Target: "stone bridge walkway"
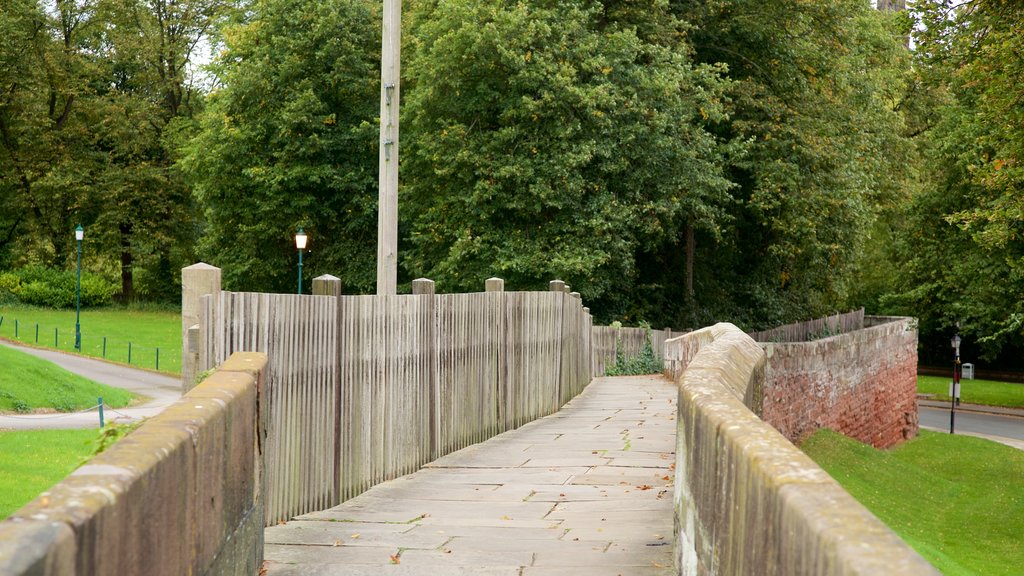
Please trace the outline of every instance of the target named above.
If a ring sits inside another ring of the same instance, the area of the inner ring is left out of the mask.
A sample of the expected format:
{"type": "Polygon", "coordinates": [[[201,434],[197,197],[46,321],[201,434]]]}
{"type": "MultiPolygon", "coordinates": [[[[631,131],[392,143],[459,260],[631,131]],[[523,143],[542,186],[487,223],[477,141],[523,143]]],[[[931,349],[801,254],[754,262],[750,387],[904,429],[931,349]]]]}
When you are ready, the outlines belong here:
{"type": "Polygon", "coordinates": [[[265,531],[267,576],[400,574],[439,576],[666,575],[672,567],[672,485],[675,441],[676,391],[666,379],[650,377],[597,378],[583,393],[555,414],[441,458],[413,474],[379,485],[336,508],[300,517],[265,531]]]}

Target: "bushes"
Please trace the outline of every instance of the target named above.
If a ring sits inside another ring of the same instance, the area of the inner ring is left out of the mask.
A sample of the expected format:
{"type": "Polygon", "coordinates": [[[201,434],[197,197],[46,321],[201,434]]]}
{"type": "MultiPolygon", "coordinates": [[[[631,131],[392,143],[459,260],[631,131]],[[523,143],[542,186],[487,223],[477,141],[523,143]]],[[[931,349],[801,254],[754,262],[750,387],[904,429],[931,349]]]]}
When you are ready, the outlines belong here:
{"type": "MultiPolygon", "coordinates": [[[[76,302],[76,271],[60,270],[38,266],[31,266],[18,270],[0,274],[0,303],[15,300],[22,303],[52,308],[73,308],[76,302]]],[[[83,271],[81,282],[81,303],[83,307],[101,306],[109,304],[117,289],[115,285],[98,276],[83,271]]]]}
{"type": "Polygon", "coordinates": [[[620,341],[616,347],[616,359],[613,365],[606,367],[605,375],[610,376],[643,375],[662,373],[664,364],[662,359],[656,357],[653,350],[650,325],[642,321],[641,326],[645,331],[645,343],[640,353],[636,356],[626,357],[620,341]]]}

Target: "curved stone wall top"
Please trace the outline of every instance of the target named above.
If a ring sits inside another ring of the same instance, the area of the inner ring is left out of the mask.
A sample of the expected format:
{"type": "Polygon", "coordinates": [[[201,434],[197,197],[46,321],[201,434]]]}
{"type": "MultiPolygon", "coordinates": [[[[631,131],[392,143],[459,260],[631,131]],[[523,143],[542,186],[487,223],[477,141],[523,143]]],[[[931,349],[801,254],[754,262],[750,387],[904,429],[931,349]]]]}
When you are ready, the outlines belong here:
{"type": "Polygon", "coordinates": [[[927,575],[939,573],[837,484],[833,479],[778,432],[758,418],[747,406],[764,379],[766,358],[759,345],[731,324],[722,324],[678,338],[672,352],[677,363],[684,367],[678,380],[679,390],[675,497],[677,566],[680,574],[851,575],[900,574],[927,575]]]}

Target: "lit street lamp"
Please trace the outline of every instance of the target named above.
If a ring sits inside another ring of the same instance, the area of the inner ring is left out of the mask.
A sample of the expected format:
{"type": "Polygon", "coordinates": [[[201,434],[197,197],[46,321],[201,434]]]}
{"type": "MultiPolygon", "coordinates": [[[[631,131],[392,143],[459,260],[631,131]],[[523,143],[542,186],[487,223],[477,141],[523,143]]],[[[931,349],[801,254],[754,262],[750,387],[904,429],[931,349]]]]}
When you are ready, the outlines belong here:
{"type": "Polygon", "coordinates": [[[954,350],[953,381],[950,387],[951,404],[950,421],[950,434],[954,434],[955,416],[955,407],[959,401],[960,383],[961,368],[960,351],[961,336],[956,332],[951,339],[951,346],[954,350]]]}
{"type": "Polygon", "coordinates": [[[295,245],[299,252],[298,265],[298,294],[302,294],[302,278],[303,256],[303,252],[306,248],[308,237],[304,232],[301,226],[295,236],[295,245]]]}
{"type": "Polygon", "coordinates": [[[80,311],[81,277],[81,265],[82,243],[84,236],[84,230],[80,223],[75,230],[75,235],[77,246],[77,273],[76,296],[76,313],[75,336],[75,349],[80,352],[81,350],[80,311]]]}

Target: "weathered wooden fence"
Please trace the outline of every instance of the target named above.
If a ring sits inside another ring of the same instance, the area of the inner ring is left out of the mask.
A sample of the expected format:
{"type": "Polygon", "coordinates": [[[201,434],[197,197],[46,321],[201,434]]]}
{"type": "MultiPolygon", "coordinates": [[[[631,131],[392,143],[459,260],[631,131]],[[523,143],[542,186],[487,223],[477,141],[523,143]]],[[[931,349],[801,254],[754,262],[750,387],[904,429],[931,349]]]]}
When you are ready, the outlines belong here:
{"type": "Polygon", "coordinates": [[[843,314],[838,314],[808,321],[785,325],[768,330],[748,333],[756,342],[802,342],[814,340],[845,333],[864,328],[864,308],[843,314]]]}
{"type": "Polygon", "coordinates": [[[433,295],[432,285],[421,294],[386,296],[319,296],[217,292],[200,298],[197,341],[198,371],[210,369],[238,350],[266,352],[270,358],[267,381],[271,433],[267,438],[266,524],[335,505],[385,480],[409,473],[433,459],[554,412],[585,388],[592,376],[591,317],[576,294],[567,293],[560,281],[548,292],[504,292],[499,281],[489,281],[487,293],[433,295]]]}

